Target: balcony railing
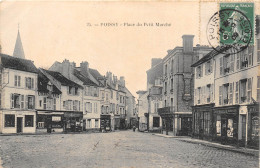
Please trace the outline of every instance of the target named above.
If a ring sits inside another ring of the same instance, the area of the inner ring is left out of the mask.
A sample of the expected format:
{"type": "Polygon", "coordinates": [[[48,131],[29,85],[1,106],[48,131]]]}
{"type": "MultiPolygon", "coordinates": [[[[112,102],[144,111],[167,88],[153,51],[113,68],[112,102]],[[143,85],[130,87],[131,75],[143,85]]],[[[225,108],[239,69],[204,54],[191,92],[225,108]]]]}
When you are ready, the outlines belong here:
{"type": "Polygon", "coordinates": [[[175,107],[173,106],[167,106],[169,107],[158,108],[158,114],[161,115],[170,115],[174,113],[175,111],[175,107]]]}

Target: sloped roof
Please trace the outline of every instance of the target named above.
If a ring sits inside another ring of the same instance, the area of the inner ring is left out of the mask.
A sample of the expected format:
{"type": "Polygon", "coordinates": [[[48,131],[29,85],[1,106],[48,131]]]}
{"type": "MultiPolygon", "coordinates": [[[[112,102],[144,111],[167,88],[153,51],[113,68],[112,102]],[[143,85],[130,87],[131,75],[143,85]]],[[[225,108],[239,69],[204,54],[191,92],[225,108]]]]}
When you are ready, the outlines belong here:
{"type": "Polygon", "coordinates": [[[191,67],[195,67],[209,60],[215,56],[222,53],[223,52],[227,51],[229,49],[233,47],[231,46],[227,46],[222,48],[221,49],[219,45],[216,49],[212,49],[212,51],[211,51],[207,54],[204,56],[199,60],[193,64],[192,63],[191,67]]]}
{"type": "Polygon", "coordinates": [[[60,73],[55,71],[43,70],[45,71],[61,83],[61,85],[68,86],[70,86],[82,88],[83,87],[78,84],[70,80],[65,77],[60,73]]]}
{"type": "Polygon", "coordinates": [[[99,86],[97,84],[92,81],[92,80],[85,76],[80,73],[81,72],[75,69],[74,70],[74,74],[77,78],[83,82],[83,86],[84,85],[99,86]]]}
{"type": "MultiPolygon", "coordinates": [[[[50,80],[40,71],[39,70],[38,79],[38,92],[48,93],[50,91],[47,89],[47,85],[50,80]]],[[[54,85],[53,84],[53,89],[52,93],[55,94],[61,94],[62,92],[54,85]]]]}
{"type": "Polygon", "coordinates": [[[10,55],[0,54],[2,65],[5,69],[6,68],[17,70],[28,72],[34,73],[38,73],[38,70],[35,66],[31,60],[24,59],[11,56],[10,55]]]}
{"type": "Polygon", "coordinates": [[[89,68],[89,71],[93,77],[94,77],[97,81],[99,77],[104,77],[95,69],[93,69],[89,68]]]}

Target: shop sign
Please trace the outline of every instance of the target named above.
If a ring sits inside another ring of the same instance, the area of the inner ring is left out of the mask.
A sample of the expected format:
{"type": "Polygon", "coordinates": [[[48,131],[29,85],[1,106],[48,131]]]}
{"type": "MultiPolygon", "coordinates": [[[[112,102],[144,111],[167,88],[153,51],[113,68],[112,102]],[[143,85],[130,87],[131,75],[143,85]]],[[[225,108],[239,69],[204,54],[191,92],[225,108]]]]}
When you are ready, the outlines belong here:
{"type": "Polygon", "coordinates": [[[59,116],[52,116],[52,121],[61,121],[61,117],[59,116]]]}

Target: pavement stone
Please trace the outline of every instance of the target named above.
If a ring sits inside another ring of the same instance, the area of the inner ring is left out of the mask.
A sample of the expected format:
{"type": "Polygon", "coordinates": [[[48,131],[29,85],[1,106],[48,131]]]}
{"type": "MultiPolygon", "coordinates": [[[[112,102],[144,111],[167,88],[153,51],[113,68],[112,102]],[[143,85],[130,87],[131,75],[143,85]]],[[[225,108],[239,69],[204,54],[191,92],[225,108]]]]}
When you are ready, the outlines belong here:
{"type": "Polygon", "coordinates": [[[133,168],[144,168],[163,167],[170,168],[174,167],[181,168],[187,167],[204,168],[235,167],[243,168],[247,167],[254,168],[259,168],[259,158],[254,156],[239,153],[198,144],[185,142],[178,140],[183,138],[164,138],[147,133],[143,133],[130,131],[120,131],[118,132],[82,134],[56,134],[34,135],[4,136],[0,136],[0,156],[2,160],[4,168],[40,168],[57,167],[61,168],[74,167],[92,167],[133,168]]]}

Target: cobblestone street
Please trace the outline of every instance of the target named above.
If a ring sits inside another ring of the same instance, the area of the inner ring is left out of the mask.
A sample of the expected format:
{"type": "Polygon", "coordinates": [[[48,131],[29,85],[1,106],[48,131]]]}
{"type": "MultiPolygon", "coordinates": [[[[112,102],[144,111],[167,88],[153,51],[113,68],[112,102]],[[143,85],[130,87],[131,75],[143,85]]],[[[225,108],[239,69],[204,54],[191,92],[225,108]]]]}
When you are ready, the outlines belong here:
{"type": "Polygon", "coordinates": [[[157,136],[147,133],[143,133],[128,131],[123,131],[119,132],[82,134],[68,134],[36,135],[6,136],[0,136],[0,154],[4,168],[15,167],[33,168],[40,167],[104,167],[139,167],[143,168],[150,167],[216,167],[225,167],[258,168],[258,159],[259,158],[229,151],[216,149],[197,144],[187,143],[174,138],[166,138],[157,136]]]}

